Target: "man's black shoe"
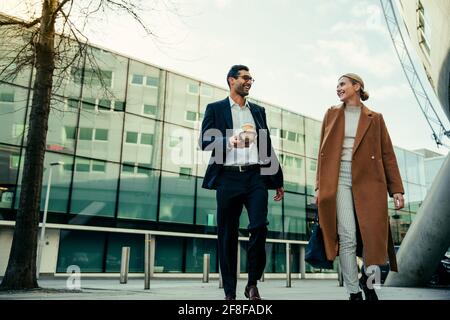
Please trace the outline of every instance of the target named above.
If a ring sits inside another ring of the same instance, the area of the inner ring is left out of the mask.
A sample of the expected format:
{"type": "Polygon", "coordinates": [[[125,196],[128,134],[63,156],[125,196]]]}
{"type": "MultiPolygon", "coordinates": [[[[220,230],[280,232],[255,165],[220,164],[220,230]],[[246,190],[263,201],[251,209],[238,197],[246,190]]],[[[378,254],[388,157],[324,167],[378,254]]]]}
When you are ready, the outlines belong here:
{"type": "Polygon", "coordinates": [[[362,293],[360,292],[356,293],[351,293],[349,299],[350,300],[358,301],[361,300],[361,301],[363,300],[362,293]]]}
{"type": "Polygon", "coordinates": [[[245,287],[244,295],[250,300],[261,300],[261,298],[258,291],[257,287],[255,285],[251,285],[245,287]]]}

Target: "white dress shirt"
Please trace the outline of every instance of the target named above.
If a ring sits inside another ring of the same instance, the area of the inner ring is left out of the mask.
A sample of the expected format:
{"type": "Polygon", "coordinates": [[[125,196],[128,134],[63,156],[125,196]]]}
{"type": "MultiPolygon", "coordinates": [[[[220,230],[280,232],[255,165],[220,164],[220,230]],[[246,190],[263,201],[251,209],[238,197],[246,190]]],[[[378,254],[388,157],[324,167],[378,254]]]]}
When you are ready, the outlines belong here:
{"type": "MultiPolygon", "coordinates": [[[[239,148],[231,147],[227,140],[227,146],[225,166],[232,166],[250,164],[254,164],[259,163],[258,158],[258,151],[256,142],[256,138],[255,142],[251,143],[248,148],[239,148]]],[[[246,99],[244,107],[241,107],[236,103],[229,97],[233,126],[233,134],[238,134],[243,131],[242,126],[247,123],[253,125],[256,131],[256,126],[253,117],[251,113],[249,104],[246,99]]]]}

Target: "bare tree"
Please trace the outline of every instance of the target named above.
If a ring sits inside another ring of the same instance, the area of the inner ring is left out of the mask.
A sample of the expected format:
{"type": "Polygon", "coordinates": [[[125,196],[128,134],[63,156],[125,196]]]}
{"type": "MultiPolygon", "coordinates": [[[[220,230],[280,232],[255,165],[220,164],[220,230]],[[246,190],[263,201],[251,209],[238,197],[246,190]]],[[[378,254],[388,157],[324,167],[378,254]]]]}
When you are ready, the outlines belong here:
{"type": "MultiPolygon", "coordinates": [[[[91,72],[95,72],[103,87],[108,92],[108,87],[93,55],[89,53],[90,48],[87,44],[87,39],[72,20],[71,16],[74,5],[79,5],[80,0],[43,0],[41,12],[38,17],[25,21],[6,16],[0,16],[0,29],[2,41],[8,42],[0,53],[3,63],[0,67],[0,83],[16,78],[26,68],[35,69],[29,125],[27,133],[27,145],[25,155],[21,190],[11,251],[7,268],[0,289],[6,290],[30,289],[39,287],[36,276],[36,260],[40,205],[44,160],[49,117],[52,99],[59,99],[53,93],[61,86],[66,75],[79,76],[76,72],[85,72],[80,66],[89,64],[91,72]]],[[[141,16],[143,12],[137,1],[129,0],[84,0],[85,6],[76,12],[83,14],[85,18],[102,11],[106,14],[111,11],[127,14],[144,29],[147,34],[152,34],[141,16]]]]}

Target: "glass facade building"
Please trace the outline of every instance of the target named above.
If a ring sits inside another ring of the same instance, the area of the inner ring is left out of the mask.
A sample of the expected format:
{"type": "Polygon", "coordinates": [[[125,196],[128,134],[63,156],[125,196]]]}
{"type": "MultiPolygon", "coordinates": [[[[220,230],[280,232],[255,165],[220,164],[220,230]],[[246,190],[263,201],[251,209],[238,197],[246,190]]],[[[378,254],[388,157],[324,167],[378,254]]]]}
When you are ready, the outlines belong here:
{"type": "MultiPolygon", "coordinates": [[[[41,207],[43,211],[50,162],[61,161],[65,164],[53,168],[47,223],[54,227],[56,246],[54,272],[64,273],[69,265],[78,265],[82,272],[119,272],[121,246],[131,246],[130,272],[144,272],[144,233],[153,231],[156,235],[155,272],[168,273],[193,273],[202,272],[203,253],[211,253],[211,272],[218,272],[216,241],[215,191],[200,188],[210,154],[198,149],[197,144],[201,122],[207,104],[227,97],[227,90],[117,54],[98,48],[93,48],[93,53],[101,72],[95,72],[82,61],[63,74],[56,74],[57,90],[52,101],[47,138],[41,207]]],[[[254,98],[250,100],[265,107],[273,143],[284,171],[286,195],[281,202],[269,201],[269,241],[267,245],[267,273],[285,273],[286,243],[290,243],[293,257],[293,273],[298,272],[302,246],[309,238],[310,227],[315,213],[314,190],[321,122],[254,98]]],[[[32,93],[33,70],[25,70],[13,80],[0,82],[0,233],[12,227],[6,223],[14,220],[20,194],[32,93]]],[[[400,242],[426,194],[423,156],[397,147],[395,149],[405,187],[407,203],[402,211],[395,212],[390,200],[391,225],[396,243],[400,242]]],[[[248,219],[244,208],[241,218],[240,264],[242,272],[246,272],[246,242],[248,219]]],[[[320,272],[307,266],[306,272],[320,272]]]]}

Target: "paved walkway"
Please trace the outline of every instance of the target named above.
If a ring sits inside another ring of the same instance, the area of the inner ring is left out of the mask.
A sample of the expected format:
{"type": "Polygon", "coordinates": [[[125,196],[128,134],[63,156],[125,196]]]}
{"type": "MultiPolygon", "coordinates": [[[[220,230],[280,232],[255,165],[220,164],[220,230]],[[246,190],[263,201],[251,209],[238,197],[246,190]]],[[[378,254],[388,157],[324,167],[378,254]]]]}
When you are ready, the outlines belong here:
{"type": "MultiPolygon", "coordinates": [[[[150,290],[144,290],[144,279],[129,279],[128,284],[120,284],[118,279],[80,279],[81,290],[72,290],[67,287],[66,279],[62,278],[40,279],[39,284],[43,289],[24,292],[0,292],[0,300],[18,300],[22,299],[31,300],[44,300],[48,299],[59,300],[223,300],[223,290],[219,288],[218,279],[213,279],[208,283],[202,283],[202,279],[151,279],[150,290]]],[[[292,280],[292,286],[287,289],[285,280],[265,279],[267,280],[258,284],[261,296],[265,299],[272,300],[347,300],[348,298],[345,288],[338,286],[337,280],[319,279],[292,280]]],[[[385,300],[450,300],[450,288],[406,288],[382,287],[376,291],[380,299],[385,300]]],[[[245,280],[238,280],[237,298],[244,300],[243,290],[246,284],[245,280]]]]}

